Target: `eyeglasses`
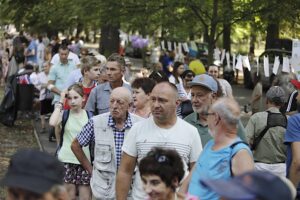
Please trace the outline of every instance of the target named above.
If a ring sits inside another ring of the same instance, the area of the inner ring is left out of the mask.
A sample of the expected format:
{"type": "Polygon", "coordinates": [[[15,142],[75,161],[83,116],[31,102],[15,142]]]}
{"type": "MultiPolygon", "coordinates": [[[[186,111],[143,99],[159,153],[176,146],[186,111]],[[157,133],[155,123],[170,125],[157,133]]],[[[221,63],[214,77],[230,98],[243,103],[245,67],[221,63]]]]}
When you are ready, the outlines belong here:
{"type": "Polygon", "coordinates": [[[187,78],[193,78],[195,76],[192,74],[188,74],[184,77],[187,78]]]}

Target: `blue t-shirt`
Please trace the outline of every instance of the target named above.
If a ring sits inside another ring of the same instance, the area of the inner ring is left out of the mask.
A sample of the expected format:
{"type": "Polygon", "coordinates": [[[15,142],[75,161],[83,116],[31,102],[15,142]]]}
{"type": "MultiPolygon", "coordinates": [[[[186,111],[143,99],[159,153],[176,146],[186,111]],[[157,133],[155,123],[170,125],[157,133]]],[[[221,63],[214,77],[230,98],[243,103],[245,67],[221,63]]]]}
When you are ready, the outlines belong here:
{"type": "Polygon", "coordinates": [[[211,179],[219,179],[226,180],[231,178],[231,168],[230,170],[231,163],[231,159],[239,150],[244,149],[248,150],[249,154],[253,155],[252,154],[249,148],[246,144],[242,143],[237,144],[232,147],[234,143],[242,141],[240,138],[237,138],[235,142],[222,149],[215,151],[211,149],[214,144],[214,140],[210,140],[206,145],[195,165],[195,168],[192,175],[188,190],[189,194],[197,196],[200,200],[219,200],[220,196],[214,192],[204,186],[200,185],[200,180],[211,179]]]}
{"type": "MultiPolygon", "coordinates": [[[[286,167],[287,177],[289,177],[289,172],[292,160],[292,154],[291,143],[294,142],[300,142],[300,113],[298,114],[296,114],[288,118],[287,128],[286,130],[284,143],[287,145],[287,150],[286,167]]],[[[300,194],[300,185],[298,185],[297,190],[297,194],[300,194]]]]}
{"type": "Polygon", "coordinates": [[[37,62],[37,45],[35,40],[32,40],[29,45],[27,49],[27,51],[32,52],[34,51],[34,55],[27,56],[27,61],[30,61],[36,64],[37,62]]]}

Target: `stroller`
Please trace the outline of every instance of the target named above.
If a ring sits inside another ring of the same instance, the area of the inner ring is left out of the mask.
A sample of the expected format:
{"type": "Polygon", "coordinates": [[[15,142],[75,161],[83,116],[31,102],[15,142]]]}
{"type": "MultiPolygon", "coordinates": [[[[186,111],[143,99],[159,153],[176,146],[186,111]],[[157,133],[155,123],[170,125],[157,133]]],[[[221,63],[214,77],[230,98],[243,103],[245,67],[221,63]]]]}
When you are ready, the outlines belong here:
{"type": "Polygon", "coordinates": [[[10,75],[7,80],[7,83],[5,89],[4,96],[0,105],[0,121],[3,125],[8,126],[13,126],[15,121],[17,118],[17,114],[19,110],[22,111],[30,111],[32,110],[33,102],[34,94],[33,96],[34,90],[34,86],[31,84],[20,84],[20,77],[30,74],[33,71],[27,70],[25,70],[25,71],[19,74],[10,75]]]}

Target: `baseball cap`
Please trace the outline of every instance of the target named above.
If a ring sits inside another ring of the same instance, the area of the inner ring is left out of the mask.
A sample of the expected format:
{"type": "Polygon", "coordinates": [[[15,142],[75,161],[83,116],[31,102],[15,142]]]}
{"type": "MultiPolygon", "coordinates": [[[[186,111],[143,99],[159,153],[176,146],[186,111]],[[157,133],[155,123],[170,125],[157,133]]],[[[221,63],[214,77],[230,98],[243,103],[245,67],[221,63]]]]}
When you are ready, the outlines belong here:
{"type": "Polygon", "coordinates": [[[227,180],[200,180],[201,184],[215,192],[219,195],[227,199],[232,200],[254,200],[258,199],[269,200],[293,200],[296,196],[296,190],[293,185],[289,180],[284,177],[280,177],[266,171],[251,171],[235,177],[231,179],[227,180]]]}
{"type": "Polygon", "coordinates": [[[193,80],[187,84],[190,86],[202,86],[214,92],[217,92],[218,90],[218,86],[216,80],[210,76],[206,74],[203,74],[195,76],[193,80]]]}
{"type": "Polygon", "coordinates": [[[267,91],[266,95],[267,99],[268,99],[275,103],[285,103],[287,98],[286,94],[283,88],[279,86],[273,86],[267,91]]]}
{"type": "Polygon", "coordinates": [[[15,187],[19,188],[40,194],[43,194],[47,192],[55,185],[63,183],[64,172],[64,168],[61,162],[54,157],[49,154],[32,149],[23,149],[14,154],[11,159],[8,168],[8,170],[3,179],[1,180],[0,185],[10,187],[15,187]]]}
{"type": "Polygon", "coordinates": [[[293,78],[290,82],[298,89],[300,89],[300,82],[298,80],[294,79],[293,78]]]}

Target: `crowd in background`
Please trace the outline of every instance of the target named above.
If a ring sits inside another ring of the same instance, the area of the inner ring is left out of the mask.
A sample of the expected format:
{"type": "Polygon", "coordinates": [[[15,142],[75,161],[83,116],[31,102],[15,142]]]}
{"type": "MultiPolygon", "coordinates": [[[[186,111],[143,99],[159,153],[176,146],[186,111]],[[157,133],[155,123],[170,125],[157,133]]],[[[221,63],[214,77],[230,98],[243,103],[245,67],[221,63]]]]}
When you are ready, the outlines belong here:
{"type": "Polygon", "coordinates": [[[221,77],[219,64],[204,66],[199,59],[193,57],[183,58],[166,51],[161,55],[160,62],[154,64],[152,68],[142,68],[139,72],[131,73],[132,62],[117,53],[105,57],[94,50],[85,47],[84,41],[77,37],[60,41],[56,36],[50,39],[45,35],[41,36],[21,32],[13,38],[6,34],[0,43],[1,73],[1,84],[5,85],[11,75],[17,75],[16,80],[18,85],[32,85],[35,97],[31,103],[38,106],[42,132],[46,132],[47,115],[52,129],[48,141],[56,141],[57,147],[56,158],[33,150],[21,151],[12,157],[8,171],[1,183],[8,187],[8,199],[116,199],[120,200],[131,199],[137,200],[146,199],[174,200],[181,199],[189,200],[242,199],[259,199],[264,200],[295,199],[299,191],[300,173],[300,145],[300,116],[297,112],[300,101],[300,82],[292,77],[288,81],[293,91],[289,94],[277,80],[266,92],[266,101],[262,102],[263,91],[259,76],[255,80],[255,87],[250,100],[252,115],[246,127],[242,125],[240,106],[235,99],[230,82],[221,77]],[[261,110],[264,103],[267,110],[261,110]],[[25,170],[24,166],[32,166],[25,170]]]}

